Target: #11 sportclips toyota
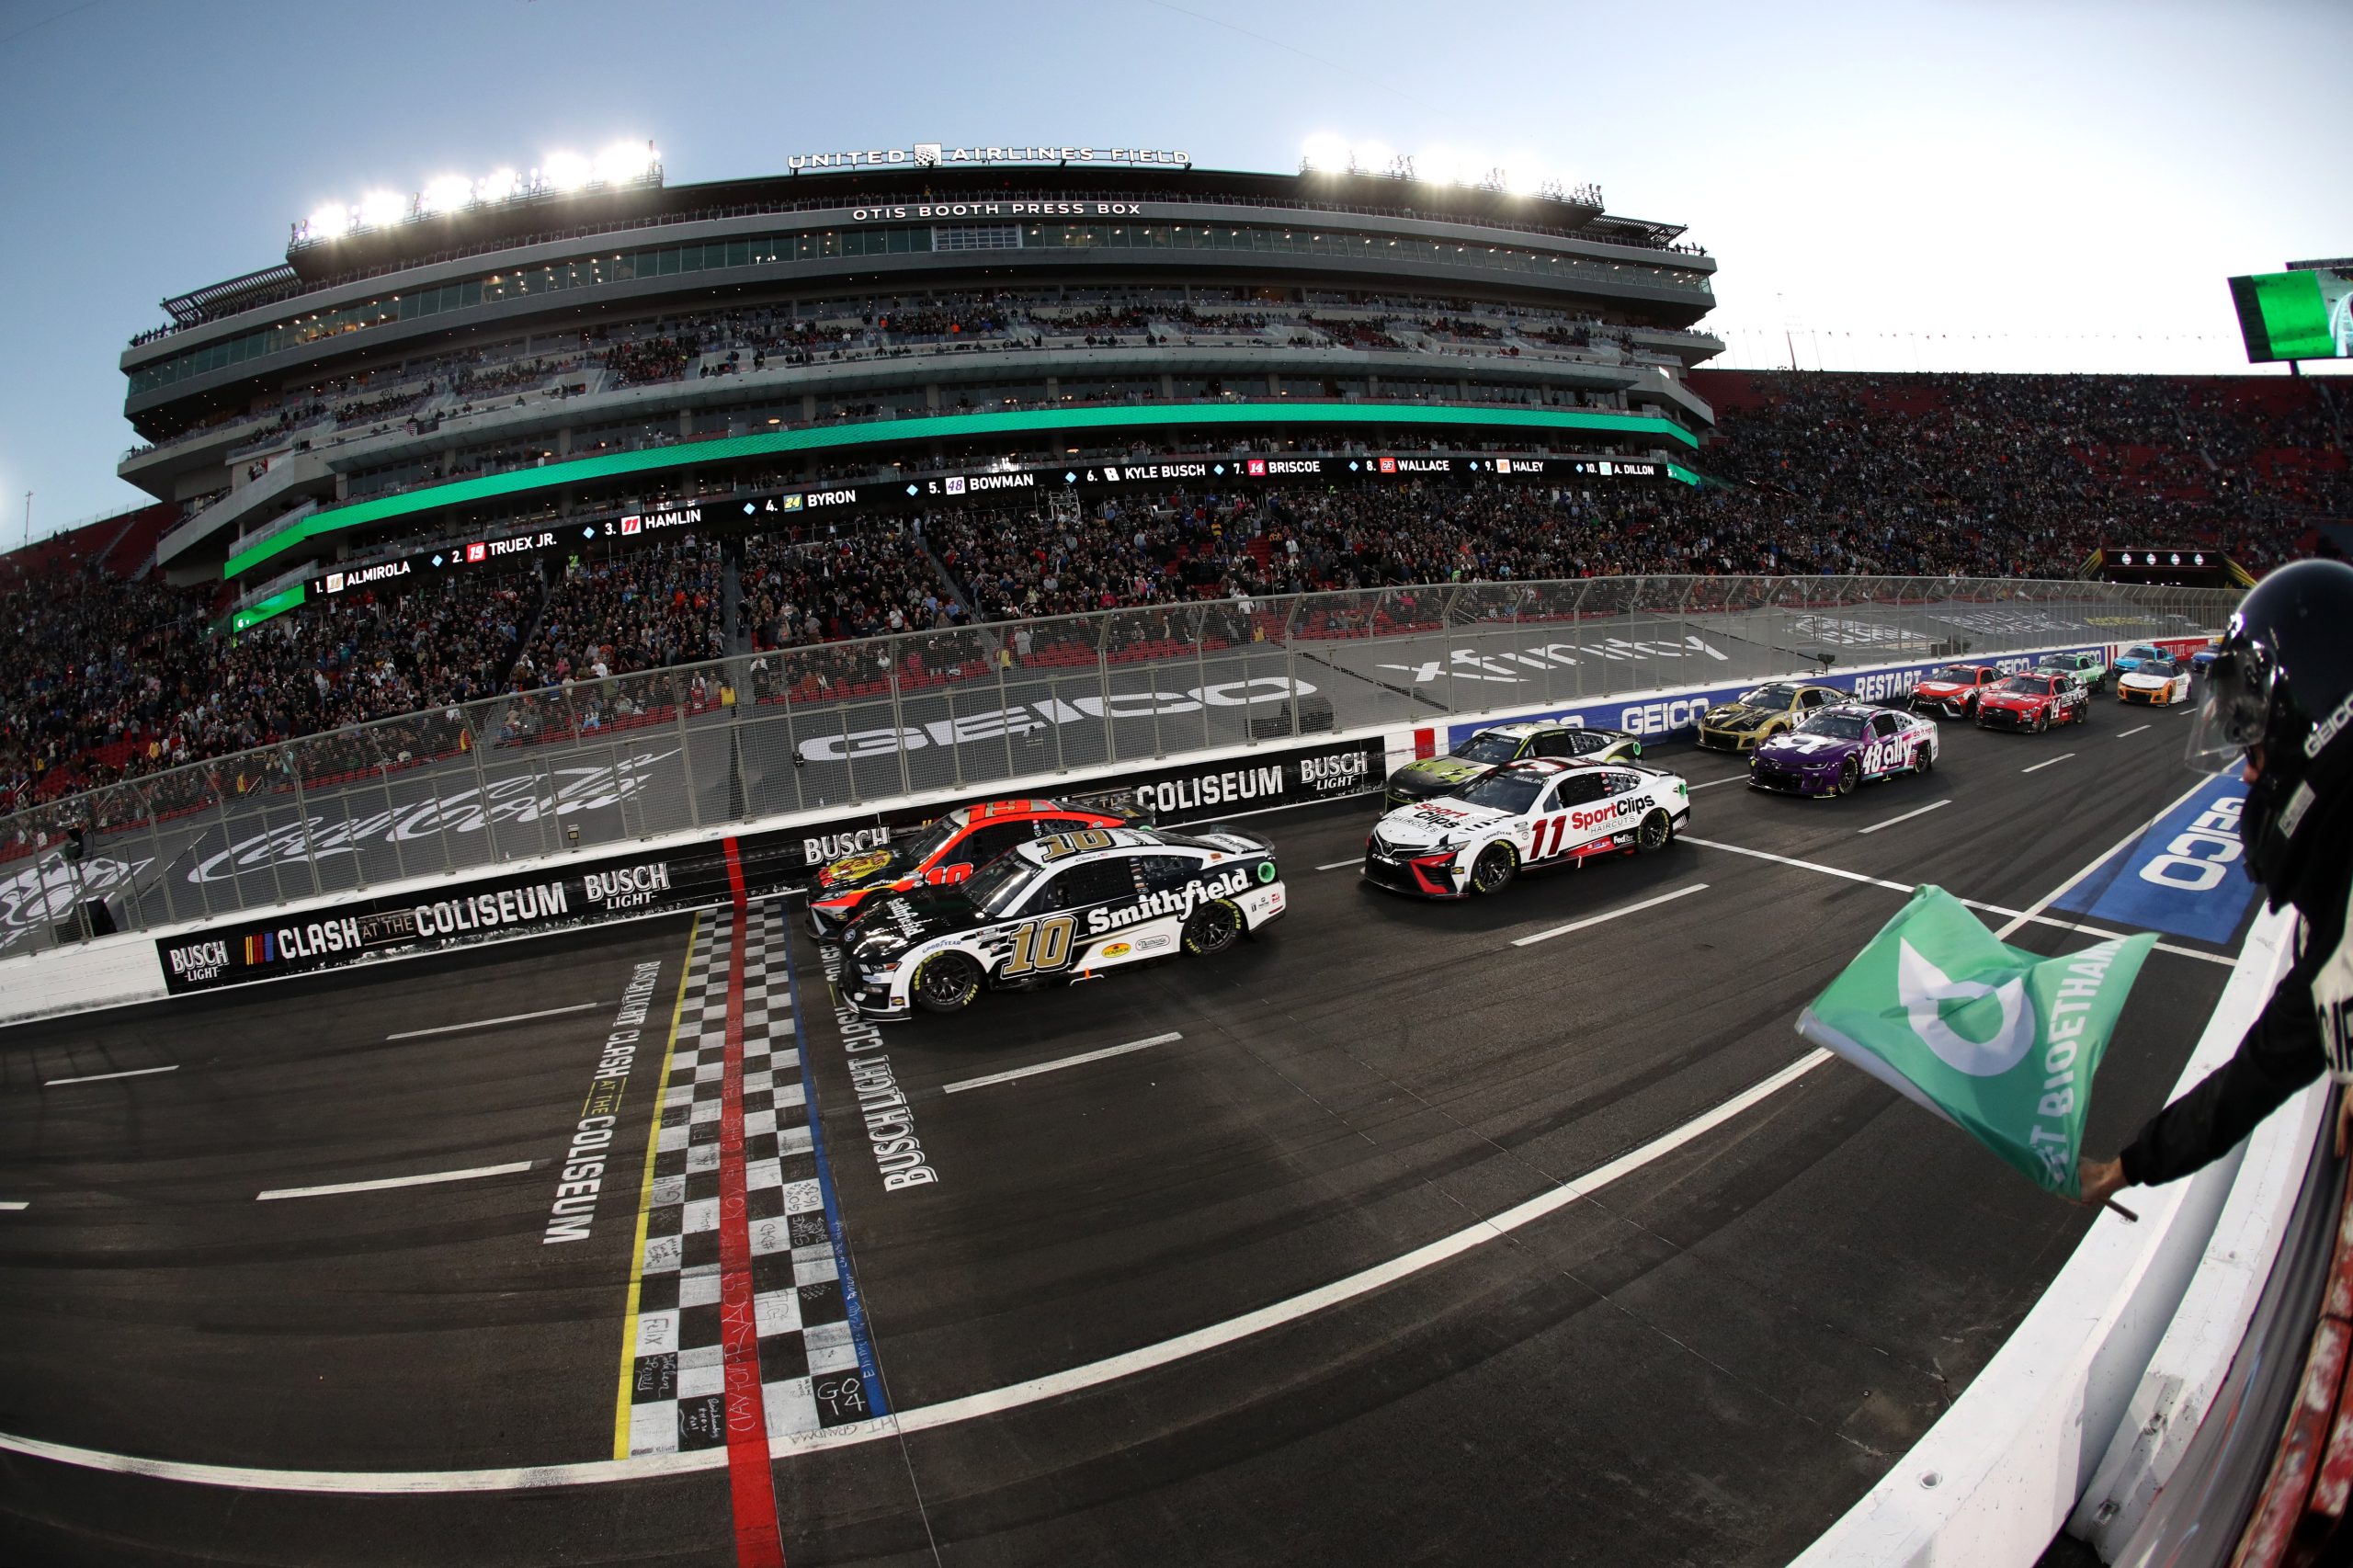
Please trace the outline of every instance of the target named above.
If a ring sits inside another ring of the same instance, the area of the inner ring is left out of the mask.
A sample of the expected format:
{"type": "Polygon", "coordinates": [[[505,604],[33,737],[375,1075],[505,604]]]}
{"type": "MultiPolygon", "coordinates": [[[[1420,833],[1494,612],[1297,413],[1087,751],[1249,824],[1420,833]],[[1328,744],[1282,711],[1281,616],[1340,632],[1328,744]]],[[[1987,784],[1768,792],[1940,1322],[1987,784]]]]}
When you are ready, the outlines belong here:
{"type": "Polygon", "coordinates": [[[1120,827],[1086,829],[1021,844],[999,856],[961,884],[892,892],[870,899],[843,933],[843,983],[860,1016],[880,1020],[906,1019],[914,1011],[956,1012],[985,990],[1023,989],[1096,977],[1108,969],[1156,958],[1219,953],[1286,913],[1287,898],[1269,841],[1254,834],[1219,826],[1188,833],[1120,827]]]}

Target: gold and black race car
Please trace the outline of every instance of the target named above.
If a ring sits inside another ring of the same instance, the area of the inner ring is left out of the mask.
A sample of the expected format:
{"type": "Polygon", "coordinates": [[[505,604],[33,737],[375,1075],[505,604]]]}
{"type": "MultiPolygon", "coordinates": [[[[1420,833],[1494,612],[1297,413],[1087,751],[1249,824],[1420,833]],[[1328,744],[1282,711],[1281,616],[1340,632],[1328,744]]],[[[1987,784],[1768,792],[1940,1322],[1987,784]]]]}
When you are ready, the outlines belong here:
{"type": "Polygon", "coordinates": [[[1751,751],[1769,737],[1787,733],[1816,710],[1851,700],[1847,693],[1829,687],[1775,681],[1745,692],[1733,701],[1711,708],[1700,717],[1698,742],[1703,748],[1737,752],[1751,751]]]}
{"type": "Polygon", "coordinates": [[[1548,756],[1605,762],[1637,759],[1642,754],[1642,742],[1630,732],[1557,722],[1540,721],[1505,723],[1480,730],[1449,754],[1417,760],[1394,771],[1387,781],[1382,801],[1385,811],[1455,792],[1504,765],[1530,757],[1548,756]]]}

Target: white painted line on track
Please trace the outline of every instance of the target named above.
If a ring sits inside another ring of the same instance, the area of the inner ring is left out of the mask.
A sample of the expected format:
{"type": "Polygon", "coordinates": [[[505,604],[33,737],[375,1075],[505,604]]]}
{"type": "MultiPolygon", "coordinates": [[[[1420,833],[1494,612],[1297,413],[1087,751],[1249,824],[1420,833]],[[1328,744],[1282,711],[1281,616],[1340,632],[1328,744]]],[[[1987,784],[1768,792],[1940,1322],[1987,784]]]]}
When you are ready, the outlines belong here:
{"type": "Polygon", "coordinates": [[[457,1032],[563,1015],[600,1007],[602,1003],[590,1002],[538,1011],[393,1033],[384,1037],[389,1041],[457,1032]]]}
{"type": "Polygon", "coordinates": [[[1688,790],[1697,790],[1716,787],[1721,785],[1737,782],[1747,782],[1748,775],[1735,775],[1725,778],[1688,785],[1688,790]]]}
{"type": "Polygon", "coordinates": [[[2063,754],[2042,762],[2035,764],[2020,769],[2021,773],[2029,774],[2055,765],[2074,757],[2077,754],[2072,753],[2063,754]]]}
{"type": "MultiPolygon", "coordinates": [[[[2136,842],[2142,835],[2211,781],[2211,776],[2202,775],[2195,782],[2118,841],[2111,847],[2079,869],[2063,883],[2009,921],[1995,934],[1998,939],[2006,939],[2021,926],[2040,917],[2042,911],[2086,879],[2101,865],[2136,842]]],[[[2161,941],[2158,948],[2167,948],[2161,941]]]]}
{"type": "Polygon", "coordinates": [[[1669,892],[1515,939],[1510,944],[1515,947],[1526,947],[1674,901],[1706,889],[1710,884],[1701,883],[1688,886],[1669,892]]]}
{"type": "Polygon", "coordinates": [[[1348,868],[1361,867],[1364,862],[1364,857],[1358,856],[1347,860],[1324,864],[1314,867],[1314,870],[1323,871],[1348,868]]]}
{"type": "MultiPolygon", "coordinates": [[[[1064,1371],[865,1422],[768,1438],[771,1460],[941,1427],[1057,1398],[1193,1357],[1366,1295],[1492,1242],[1620,1181],[1747,1111],[1834,1058],[1817,1048],[1719,1106],[1605,1165],[1389,1261],[1235,1318],[1064,1371]]],[[[282,1492],[369,1495],[504,1492],[609,1483],[723,1468],[731,1461],[726,1446],[614,1460],[487,1470],[374,1471],[277,1470],[142,1458],[0,1433],[0,1450],[99,1471],[187,1483],[282,1492]]]]}
{"type": "Polygon", "coordinates": [[[2145,723],[2133,729],[2119,733],[2113,738],[2126,738],[2143,732],[2153,726],[2145,723]]]}
{"type": "Polygon", "coordinates": [[[47,1081],[44,1086],[55,1086],[162,1074],[177,1070],[177,1064],[167,1065],[110,1073],[54,1079],[47,1081]]]}
{"type": "Polygon", "coordinates": [[[1867,835],[1908,821],[1950,804],[1951,801],[1948,798],[1865,827],[1859,829],[1858,833],[1867,835]]]}
{"type": "Polygon", "coordinates": [[[530,1160],[491,1166],[322,1186],[262,1191],[256,1194],[256,1201],[262,1201],[328,1196],[455,1182],[526,1172],[533,1166],[530,1160]]]}
{"type": "MultiPolygon", "coordinates": [[[[1910,885],[1799,858],[1686,835],[1678,835],[1681,842],[1784,865],[1910,895],[1915,889],[1910,885]]],[[[2000,916],[2014,916],[2047,926],[2069,930],[2105,939],[2126,934],[2115,930],[2054,917],[2034,911],[2025,912],[1975,899],[1961,898],[1958,901],[1969,907],[2000,916]]],[[[2235,957],[2162,942],[2155,943],[2155,949],[2226,967],[2235,967],[2235,957]]],[[[2063,887],[2051,896],[2053,900],[2067,890],[2063,887]]]]}
{"type": "Polygon", "coordinates": [[[941,1093],[952,1094],[1016,1080],[1181,1040],[1182,1033],[1169,1032],[1127,1043],[1026,1067],[949,1084],[943,1086],[941,1093]]]}
{"type": "Polygon", "coordinates": [[[28,1202],[25,1200],[7,1200],[0,1202],[0,1210],[12,1211],[23,1210],[28,1207],[28,1202]]]}

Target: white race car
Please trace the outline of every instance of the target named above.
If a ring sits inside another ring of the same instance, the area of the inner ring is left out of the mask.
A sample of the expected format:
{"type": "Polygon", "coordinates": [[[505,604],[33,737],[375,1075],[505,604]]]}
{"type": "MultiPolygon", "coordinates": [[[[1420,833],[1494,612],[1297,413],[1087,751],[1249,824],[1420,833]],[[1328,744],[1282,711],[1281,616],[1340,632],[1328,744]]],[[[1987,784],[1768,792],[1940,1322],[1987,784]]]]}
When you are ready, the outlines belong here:
{"type": "Polygon", "coordinates": [[[2143,658],[2134,669],[2118,677],[2118,697],[2120,703],[2169,706],[2189,700],[2192,676],[2185,667],[2168,657],[2143,658]]]}
{"type": "Polygon", "coordinates": [[[1688,820],[1687,782],[1676,774],[1629,763],[1604,764],[1540,756],[1507,765],[1464,787],[1459,794],[1417,802],[1385,813],[1368,839],[1363,876],[1377,885],[1427,897],[1453,898],[1500,891],[1524,868],[1578,863],[1604,855],[1662,848],[1688,820]]]}

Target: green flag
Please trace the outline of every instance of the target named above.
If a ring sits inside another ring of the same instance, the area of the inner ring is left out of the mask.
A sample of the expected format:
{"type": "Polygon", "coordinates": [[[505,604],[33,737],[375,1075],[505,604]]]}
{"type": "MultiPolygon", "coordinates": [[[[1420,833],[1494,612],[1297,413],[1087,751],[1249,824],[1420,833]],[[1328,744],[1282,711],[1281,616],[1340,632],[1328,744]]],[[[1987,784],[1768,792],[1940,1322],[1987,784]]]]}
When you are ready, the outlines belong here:
{"type": "Polygon", "coordinates": [[[2040,1186],[2070,1198],[2080,1197],[2076,1165],[2093,1075],[2138,971],[2156,938],[2151,933],[2113,938],[2052,959],[2000,943],[1959,900],[1937,887],[1924,885],[1800,1017],[1800,1035],[1850,1060],[1918,1104],[1965,1130],[2040,1186]]]}

